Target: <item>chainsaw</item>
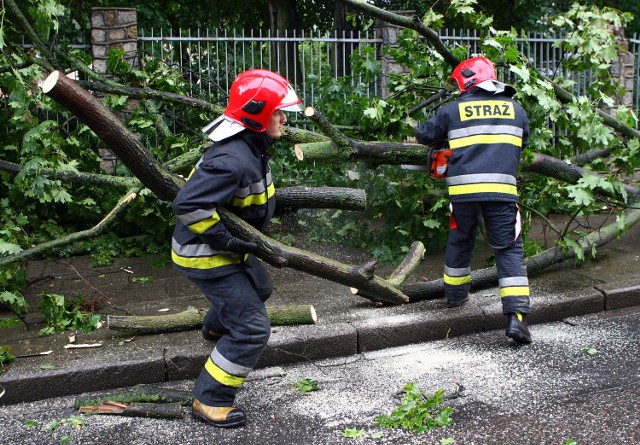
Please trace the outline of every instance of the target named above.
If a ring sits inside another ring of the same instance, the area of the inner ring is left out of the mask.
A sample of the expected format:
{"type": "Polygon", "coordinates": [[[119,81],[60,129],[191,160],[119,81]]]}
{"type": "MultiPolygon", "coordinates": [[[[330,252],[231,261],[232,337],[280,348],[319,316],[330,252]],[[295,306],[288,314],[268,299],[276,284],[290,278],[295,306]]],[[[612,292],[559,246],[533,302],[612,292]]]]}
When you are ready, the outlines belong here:
{"type": "Polygon", "coordinates": [[[437,179],[445,179],[449,161],[452,155],[452,151],[446,144],[440,148],[431,148],[429,152],[428,159],[428,170],[432,178],[437,179]]]}

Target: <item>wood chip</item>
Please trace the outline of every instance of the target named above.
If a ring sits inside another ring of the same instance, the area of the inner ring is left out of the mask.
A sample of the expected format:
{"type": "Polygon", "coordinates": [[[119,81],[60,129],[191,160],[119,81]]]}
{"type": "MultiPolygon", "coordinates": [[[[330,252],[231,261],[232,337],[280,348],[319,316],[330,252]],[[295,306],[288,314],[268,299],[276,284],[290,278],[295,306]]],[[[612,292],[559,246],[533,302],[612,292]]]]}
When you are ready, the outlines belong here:
{"type": "Polygon", "coordinates": [[[68,344],[63,347],[66,349],[73,349],[90,348],[102,347],[102,342],[97,342],[99,343],[87,344],[68,344]]]}

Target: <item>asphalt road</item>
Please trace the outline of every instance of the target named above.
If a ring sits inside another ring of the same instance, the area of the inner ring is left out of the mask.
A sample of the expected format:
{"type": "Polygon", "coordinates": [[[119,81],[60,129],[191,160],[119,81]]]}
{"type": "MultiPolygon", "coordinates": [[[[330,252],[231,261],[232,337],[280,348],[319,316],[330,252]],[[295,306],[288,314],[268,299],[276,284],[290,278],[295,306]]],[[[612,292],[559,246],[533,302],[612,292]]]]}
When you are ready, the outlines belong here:
{"type": "MultiPolygon", "coordinates": [[[[250,417],[246,427],[232,430],[220,430],[192,420],[188,407],[182,420],[163,420],[102,415],[79,417],[73,407],[76,397],[66,397],[1,407],[0,413],[0,444],[182,444],[436,444],[478,445],[497,444],[538,445],[545,444],[610,445],[640,444],[640,307],[571,319],[569,323],[552,323],[532,326],[534,344],[527,346],[514,346],[500,330],[366,353],[361,355],[284,367],[258,370],[245,384],[237,401],[250,417]],[[444,388],[446,405],[452,408],[453,425],[432,430],[420,435],[399,429],[382,428],[375,425],[374,418],[380,414],[389,414],[400,402],[403,386],[414,381],[427,395],[444,388]],[[291,387],[303,378],[317,380],[319,390],[302,395],[291,387]],[[342,437],[346,429],[362,430],[363,435],[356,438],[342,437]],[[56,421],[64,424],[48,432],[56,421]],[[70,425],[79,419],[82,426],[70,425]]],[[[190,389],[193,381],[168,382],[165,387],[190,389]]]]}

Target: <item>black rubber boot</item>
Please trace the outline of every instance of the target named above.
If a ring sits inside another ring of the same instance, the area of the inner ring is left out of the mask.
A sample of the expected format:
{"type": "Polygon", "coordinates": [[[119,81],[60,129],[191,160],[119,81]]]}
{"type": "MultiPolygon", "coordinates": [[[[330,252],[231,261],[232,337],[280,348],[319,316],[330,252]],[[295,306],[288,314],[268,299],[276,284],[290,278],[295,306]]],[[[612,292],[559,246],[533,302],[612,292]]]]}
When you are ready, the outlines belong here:
{"type": "Polygon", "coordinates": [[[246,415],[241,409],[232,407],[214,407],[203,404],[196,399],[193,403],[192,408],[192,416],[196,419],[207,423],[213,426],[224,428],[231,428],[243,426],[246,422],[246,415]]]}
{"type": "Polygon", "coordinates": [[[522,320],[520,320],[516,314],[507,314],[508,319],[506,331],[506,336],[512,339],[517,343],[522,344],[529,344],[533,341],[529,330],[527,324],[526,318],[526,314],[521,314],[522,320]]]}
{"type": "Polygon", "coordinates": [[[450,308],[456,307],[460,307],[462,306],[469,301],[469,297],[467,294],[467,296],[461,299],[457,300],[453,300],[447,299],[447,306],[450,308]]]}

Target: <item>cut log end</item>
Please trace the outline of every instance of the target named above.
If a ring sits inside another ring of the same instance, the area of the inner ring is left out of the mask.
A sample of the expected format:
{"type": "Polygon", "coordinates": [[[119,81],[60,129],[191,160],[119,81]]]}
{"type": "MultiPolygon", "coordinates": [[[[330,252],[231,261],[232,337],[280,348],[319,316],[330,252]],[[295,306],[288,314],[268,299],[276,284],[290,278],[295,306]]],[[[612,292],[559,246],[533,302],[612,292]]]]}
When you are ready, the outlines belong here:
{"type": "Polygon", "coordinates": [[[302,149],[300,148],[299,144],[296,144],[294,147],[294,152],[298,160],[301,161],[304,159],[304,153],[302,149]]]}
{"type": "Polygon", "coordinates": [[[54,71],[43,81],[42,88],[43,93],[47,94],[47,93],[51,91],[57,83],[60,75],[61,75],[60,71],[54,71]]]}
{"type": "Polygon", "coordinates": [[[315,113],[315,111],[313,107],[308,107],[304,110],[304,114],[306,117],[310,117],[314,115],[315,113]]]}

